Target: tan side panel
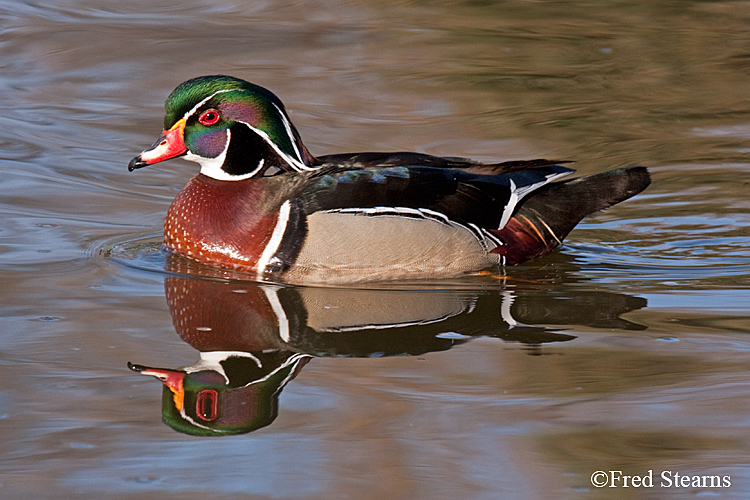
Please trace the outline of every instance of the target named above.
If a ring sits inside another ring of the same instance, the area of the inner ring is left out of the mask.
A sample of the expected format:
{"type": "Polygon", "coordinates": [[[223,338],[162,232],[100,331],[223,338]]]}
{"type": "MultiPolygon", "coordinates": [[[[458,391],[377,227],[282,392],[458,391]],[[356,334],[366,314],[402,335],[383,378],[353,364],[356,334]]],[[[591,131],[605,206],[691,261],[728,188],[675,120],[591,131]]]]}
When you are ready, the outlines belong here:
{"type": "Polygon", "coordinates": [[[498,263],[498,257],[487,252],[470,231],[458,225],[444,223],[429,219],[416,219],[394,216],[370,216],[358,214],[332,213],[313,213],[308,219],[308,236],[293,269],[285,276],[290,279],[325,282],[453,276],[483,269],[498,263]]]}

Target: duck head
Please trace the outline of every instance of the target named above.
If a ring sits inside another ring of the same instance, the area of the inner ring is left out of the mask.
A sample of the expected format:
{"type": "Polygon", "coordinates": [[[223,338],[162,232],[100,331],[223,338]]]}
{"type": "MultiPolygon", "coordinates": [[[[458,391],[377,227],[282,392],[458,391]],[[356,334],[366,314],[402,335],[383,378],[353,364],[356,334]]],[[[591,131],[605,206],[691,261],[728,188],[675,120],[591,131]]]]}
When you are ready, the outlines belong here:
{"type": "Polygon", "coordinates": [[[219,75],[194,78],[179,85],[168,97],[165,104],[164,132],[152,146],[131,160],[128,167],[130,171],[181,156],[201,164],[201,174],[220,180],[240,180],[281,171],[299,171],[311,169],[316,160],[304,146],[281,101],[267,89],[233,77],[219,75]]]}

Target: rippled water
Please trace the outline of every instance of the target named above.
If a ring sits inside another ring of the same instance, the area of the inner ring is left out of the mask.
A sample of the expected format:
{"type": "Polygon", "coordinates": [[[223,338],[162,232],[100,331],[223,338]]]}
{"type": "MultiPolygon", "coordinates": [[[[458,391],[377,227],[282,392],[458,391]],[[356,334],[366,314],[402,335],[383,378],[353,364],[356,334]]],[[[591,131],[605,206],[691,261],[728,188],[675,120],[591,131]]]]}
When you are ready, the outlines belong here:
{"type": "Polygon", "coordinates": [[[304,2],[112,2],[67,0],[53,3],[0,1],[0,94],[4,111],[0,117],[0,255],[2,332],[0,410],[0,495],[4,498],[468,498],[746,498],[750,491],[750,340],[750,162],[750,47],[748,2],[304,2]],[[196,171],[196,166],[180,160],[128,174],[125,165],[160,133],[163,100],[176,84],[192,76],[224,72],[267,86],[280,96],[313,154],[366,150],[403,150],[495,160],[541,157],[571,159],[583,175],[632,164],[649,166],[654,181],[646,193],[582,222],[559,252],[496,277],[351,289],[263,286],[214,270],[192,266],[159,252],[162,219],[174,195],[196,171]],[[217,367],[217,350],[249,353],[212,380],[194,371],[184,379],[183,408],[199,412],[191,420],[178,417],[175,392],[127,368],[217,367]],[[613,471],[654,478],[654,487],[595,488],[592,473],[613,471]],[[694,484],[666,487],[661,474],[729,477],[729,487],[694,484]],[[218,429],[233,436],[206,437],[218,429]]]}

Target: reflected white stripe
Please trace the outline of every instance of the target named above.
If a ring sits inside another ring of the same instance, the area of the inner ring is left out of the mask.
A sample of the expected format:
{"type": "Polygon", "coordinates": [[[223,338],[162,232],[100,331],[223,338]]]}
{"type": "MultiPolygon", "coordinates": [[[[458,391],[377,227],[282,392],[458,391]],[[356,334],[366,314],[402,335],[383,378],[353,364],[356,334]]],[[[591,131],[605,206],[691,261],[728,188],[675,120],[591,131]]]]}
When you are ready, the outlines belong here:
{"type": "Polygon", "coordinates": [[[501,316],[503,320],[507,323],[510,329],[519,324],[513,317],[511,311],[511,307],[514,303],[515,297],[512,291],[509,290],[502,293],[501,312],[501,316]]]}
{"type": "Polygon", "coordinates": [[[285,342],[288,342],[290,338],[290,331],[289,322],[285,312],[276,292],[280,288],[268,286],[262,288],[270,305],[276,315],[280,338],[285,342]]]}

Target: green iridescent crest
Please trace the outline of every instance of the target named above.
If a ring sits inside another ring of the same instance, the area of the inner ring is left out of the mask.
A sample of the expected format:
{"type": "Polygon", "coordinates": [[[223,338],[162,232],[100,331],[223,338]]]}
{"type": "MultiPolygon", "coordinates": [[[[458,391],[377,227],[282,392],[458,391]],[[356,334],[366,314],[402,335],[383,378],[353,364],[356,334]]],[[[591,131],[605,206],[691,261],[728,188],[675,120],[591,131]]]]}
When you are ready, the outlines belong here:
{"type": "MultiPolygon", "coordinates": [[[[281,101],[271,92],[261,87],[233,77],[220,75],[198,77],[182,83],[171,92],[165,103],[165,116],[164,123],[165,129],[169,129],[188,112],[207,98],[219,92],[224,92],[236,90],[246,93],[248,100],[259,102],[267,101],[276,105],[283,109],[281,101]]],[[[233,93],[236,97],[239,93],[233,93]]]]}

